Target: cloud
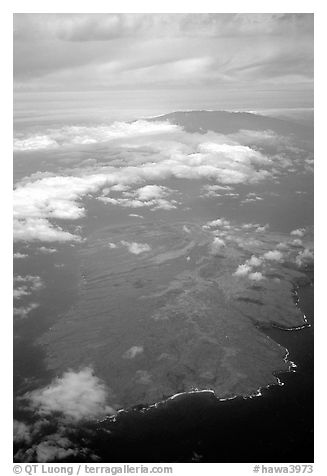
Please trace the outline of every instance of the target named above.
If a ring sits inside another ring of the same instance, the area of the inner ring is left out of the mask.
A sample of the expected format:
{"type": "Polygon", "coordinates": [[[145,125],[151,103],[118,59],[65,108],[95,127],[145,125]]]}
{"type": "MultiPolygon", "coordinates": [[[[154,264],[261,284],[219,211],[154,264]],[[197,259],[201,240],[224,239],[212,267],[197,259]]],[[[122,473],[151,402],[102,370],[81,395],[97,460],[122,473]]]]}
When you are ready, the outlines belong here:
{"type": "Polygon", "coordinates": [[[288,249],[288,245],[285,243],[283,242],[281,242],[277,244],[276,247],[277,249],[282,250],[286,250],[288,249]]]}
{"type": "Polygon", "coordinates": [[[293,236],[296,236],[303,237],[306,231],[306,229],[304,228],[300,228],[298,229],[292,230],[290,234],[293,236]]]}
{"type": "Polygon", "coordinates": [[[94,373],[91,367],[87,367],[77,372],[70,370],[64,373],[62,377],[58,377],[47,386],[25,394],[24,397],[29,403],[29,408],[37,412],[40,416],[50,415],[55,412],[61,414],[65,417],[73,420],[90,419],[102,417],[106,415],[115,413],[112,407],[107,404],[107,389],[105,385],[94,373]]]}
{"type": "Polygon", "coordinates": [[[135,191],[135,194],[139,200],[145,201],[162,198],[166,196],[167,194],[167,188],[162,186],[154,185],[147,185],[145,186],[140,188],[135,191]]]}
{"type": "Polygon", "coordinates": [[[230,225],[230,221],[227,220],[223,218],[219,218],[208,222],[203,227],[204,229],[208,229],[213,228],[223,227],[223,228],[230,225]]]}
{"type": "Polygon", "coordinates": [[[168,92],[175,89],[185,93],[185,80],[188,84],[188,104],[194,101],[194,91],[219,90],[233,94],[249,95],[249,89],[259,89],[261,93],[264,86],[284,94],[285,100],[291,91],[298,96],[297,85],[305,92],[312,83],[313,55],[312,49],[313,37],[313,15],[307,14],[180,14],[106,14],[14,14],[14,75],[16,88],[21,90],[40,89],[56,91],[77,89],[90,91],[101,90],[135,91],[145,88],[161,89],[168,92]]]}
{"type": "Polygon", "coordinates": [[[14,151],[32,151],[42,149],[49,149],[58,147],[57,142],[53,139],[47,136],[36,135],[25,139],[15,138],[13,146],[14,151]]]}
{"type": "Polygon", "coordinates": [[[239,265],[235,272],[232,274],[235,276],[242,276],[240,277],[246,276],[251,272],[252,268],[247,264],[242,264],[240,265],[239,265]]]}
{"type": "Polygon", "coordinates": [[[215,237],[213,241],[210,246],[211,252],[211,253],[215,254],[220,252],[221,248],[225,247],[225,241],[218,237],[215,237]]]}
{"type": "Polygon", "coordinates": [[[291,246],[301,247],[303,244],[302,240],[297,238],[298,239],[293,239],[290,243],[291,246]]]}
{"type": "Polygon", "coordinates": [[[142,354],[144,350],[143,346],[133,346],[125,352],[123,356],[124,358],[129,359],[133,359],[138,355],[142,354]]]}
{"type": "Polygon", "coordinates": [[[147,244],[145,243],[129,242],[122,240],[121,243],[123,246],[127,247],[128,251],[133,254],[137,255],[142,253],[147,252],[151,250],[151,247],[147,244]]]}
{"type": "Polygon", "coordinates": [[[117,248],[117,245],[115,243],[111,242],[108,243],[109,248],[113,249],[117,248]]]}
{"type": "Polygon", "coordinates": [[[261,265],[262,263],[262,259],[259,258],[253,255],[252,255],[250,259],[248,261],[247,259],[247,264],[252,267],[257,267],[261,265]]]}
{"type": "Polygon", "coordinates": [[[14,138],[14,151],[25,151],[41,149],[47,149],[55,147],[60,147],[72,145],[89,145],[114,141],[120,139],[127,139],[142,135],[150,136],[159,133],[173,132],[178,130],[179,126],[167,122],[138,120],[130,123],[126,122],[115,122],[109,125],[89,126],[67,126],[60,129],[48,129],[48,135],[42,136],[32,136],[25,139],[14,138]]]}
{"type": "Polygon", "coordinates": [[[80,237],[77,236],[63,230],[58,226],[54,227],[47,219],[41,218],[25,218],[21,216],[14,219],[14,241],[38,241],[51,242],[56,241],[60,242],[73,241],[81,241],[80,237]]]}
{"type": "Polygon", "coordinates": [[[57,432],[53,433],[53,427],[57,425],[57,422],[52,422],[52,431],[48,433],[50,425],[47,420],[39,420],[33,425],[28,426],[21,422],[14,421],[14,442],[20,446],[20,448],[14,457],[15,461],[24,462],[50,462],[59,461],[71,456],[76,456],[85,449],[76,447],[66,435],[69,429],[62,425],[58,426],[57,432]]]}
{"type": "MultiPolygon", "coordinates": [[[[57,224],[58,220],[75,221],[85,216],[86,210],[82,201],[85,196],[93,196],[106,204],[133,208],[148,207],[152,210],[160,209],[169,210],[176,208],[179,203],[170,196],[177,192],[157,183],[173,178],[193,180],[213,180],[219,183],[209,187],[231,187],[226,184],[255,183],[271,177],[273,162],[260,152],[249,147],[232,142],[225,136],[211,132],[203,134],[185,132],[181,127],[160,121],[135,121],[135,122],[85,128],[72,126],[51,132],[59,144],[77,144],[77,151],[83,142],[96,144],[110,137],[109,156],[111,152],[118,158],[113,161],[105,158],[101,164],[93,163],[88,167],[77,167],[59,175],[39,172],[18,182],[14,191],[14,240],[52,242],[81,241],[81,237],[76,233],[64,229],[57,224]]],[[[258,226],[257,231],[266,231],[267,227],[258,226]]],[[[227,220],[220,225],[227,227],[227,220]]],[[[207,226],[215,226],[214,221],[207,226]]]]}
{"type": "Polygon", "coordinates": [[[63,436],[59,434],[48,435],[46,440],[34,446],[34,450],[36,454],[36,462],[51,462],[64,459],[70,456],[76,456],[78,453],[78,449],[74,448],[71,448],[72,443],[68,438],[63,436]]]}
{"type": "Polygon", "coordinates": [[[132,191],[123,191],[123,198],[99,197],[97,198],[102,202],[125,207],[137,208],[144,207],[149,207],[153,210],[161,209],[170,210],[176,208],[176,200],[167,200],[166,197],[170,194],[171,190],[166,187],[157,185],[147,185],[132,191]]]}
{"type": "Polygon", "coordinates": [[[296,263],[299,267],[303,267],[308,265],[312,265],[314,261],[314,255],[313,251],[308,248],[306,248],[300,252],[296,257],[296,263]]]}
{"type": "Polygon", "coordinates": [[[23,259],[28,257],[28,255],[23,253],[17,252],[13,254],[13,258],[16,259],[23,259]]]}
{"type": "Polygon", "coordinates": [[[248,277],[250,280],[259,281],[264,279],[264,277],[261,272],[252,272],[254,273],[249,273],[248,277]]]}
{"type": "Polygon", "coordinates": [[[206,198],[217,197],[222,196],[222,192],[227,192],[225,191],[233,190],[233,188],[229,186],[213,185],[206,185],[202,187],[202,193],[201,197],[208,197],[206,198]]]}
{"type": "Polygon", "coordinates": [[[42,247],[39,248],[38,251],[43,254],[52,254],[57,252],[57,249],[53,248],[50,248],[42,246],[42,247]]]}
{"type": "Polygon", "coordinates": [[[44,287],[44,284],[39,276],[34,276],[30,275],[22,276],[18,275],[14,277],[14,285],[20,282],[21,286],[15,287],[13,291],[13,295],[14,299],[19,299],[25,296],[31,295],[33,292],[38,291],[44,287]]]}
{"type": "Polygon", "coordinates": [[[283,260],[283,255],[280,251],[276,250],[272,250],[274,251],[269,251],[263,254],[264,259],[266,259],[272,261],[282,262],[283,260]]]}
{"type": "Polygon", "coordinates": [[[23,319],[27,318],[30,313],[31,312],[39,307],[39,304],[37,303],[32,303],[26,306],[16,307],[15,306],[13,310],[14,316],[16,316],[22,319],[23,319]]]}
{"type": "Polygon", "coordinates": [[[264,225],[266,226],[257,226],[256,231],[257,232],[264,232],[268,230],[269,228],[269,224],[264,225]]]}
{"type": "Polygon", "coordinates": [[[13,441],[16,443],[30,443],[31,439],[30,429],[29,428],[25,423],[15,420],[14,419],[13,426],[13,441]]]}

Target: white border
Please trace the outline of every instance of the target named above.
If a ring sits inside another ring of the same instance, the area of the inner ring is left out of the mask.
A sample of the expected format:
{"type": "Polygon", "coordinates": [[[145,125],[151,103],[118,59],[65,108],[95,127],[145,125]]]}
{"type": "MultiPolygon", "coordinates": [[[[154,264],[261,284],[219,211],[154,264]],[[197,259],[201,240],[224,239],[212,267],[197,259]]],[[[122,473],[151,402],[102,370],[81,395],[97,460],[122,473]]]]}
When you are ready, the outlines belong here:
{"type": "MultiPolygon", "coordinates": [[[[3,2],[1,6],[0,24],[1,58],[1,132],[2,139],[1,162],[1,235],[2,254],[1,291],[3,298],[1,317],[2,384],[1,401],[2,416],[1,421],[1,443],[2,457],[0,470],[2,474],[12,474],[12,340],[12,281],[12,203],[10,198],[12,194],[12,18],[12,12],[76,13],[109,12],[158,13],[201,12],[224,13],[229,12],[252,13],[259,12],[263,13],[274,12],[315,13],[315,143],[316,154],[315,179],[315,244],[316,252],[315,319],[316,369],[315,390],[316,396],[315,467],[314,474],[322,475],[323,462],[326,461],[325,439],[326,427],[325,376],[326,372],[324,364],[327,314],[323,297],[326,292],[325,267],[325,251],[327,234],[325,229],[326,203],[324,188],[326,177],[326,146],[324,142],[326,135],[326,89],[327,85],[326,70],[326,9],[323,1],[276,0],[272,2],[230,0],[224,3],[204,0],[194,3],[167,0],[163,2],[140,1],[136,2],[126,1],[112,2],[96,0],[85,3],[67,0],[59,0],[52,2],[34,0],[29,2],[23,1],[3,2]]],[[[225,475],[234,474],[251,474],[253,465],[221,464],[201,464],[201,471],[217,475],[217,470],[225,475]]],[[[185,471],[189,474],[198,474],[199,466],[182,464],[174,471],[175,475],[185,471]]]]}

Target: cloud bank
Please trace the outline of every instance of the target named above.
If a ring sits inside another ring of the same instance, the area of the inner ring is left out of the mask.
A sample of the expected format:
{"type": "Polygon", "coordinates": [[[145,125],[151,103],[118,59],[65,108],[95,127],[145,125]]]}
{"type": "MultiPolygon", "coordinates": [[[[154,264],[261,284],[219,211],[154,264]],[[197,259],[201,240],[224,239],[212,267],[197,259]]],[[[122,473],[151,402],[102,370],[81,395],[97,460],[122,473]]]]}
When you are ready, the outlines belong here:
{"type": "Polygon", "coordinates": [[[161,209],[170,210],[177,207],[178,202],[169,196],[175,192],[157,183],[173,178],[195,180],[212,180],[219,183],[218,187],[231,187],[225,184],[255,183],[271,177],[273,161],[258,151],[231,141],[228,137],[213,133],[201,134],[189,134],[178,126],[163,122],[135,121],[137,122],[116,126],[108,126],[105,130],[91,127],[87,131],[72,127],[53,133],[59,145],[58,133],[64,145],[68,139],[70,144],[79,143],[88,137],[87,141],[107,141],[109,156],[111,149],[124,157],[116,164],[111,162],[68,170],[65,175],[55,175],[38,173],[17,183],[14,192],[14,240],[51,242],[60,241],[81,241],[77,234],[65,230],[57,221],[75,221],[86,215],[86,209],[82,202],[84,196],[94,196],[106,204],[135,208],[148,207],[152,210],[161,209]],[[134,190],[130,188],[137,186],[134,190]]]}

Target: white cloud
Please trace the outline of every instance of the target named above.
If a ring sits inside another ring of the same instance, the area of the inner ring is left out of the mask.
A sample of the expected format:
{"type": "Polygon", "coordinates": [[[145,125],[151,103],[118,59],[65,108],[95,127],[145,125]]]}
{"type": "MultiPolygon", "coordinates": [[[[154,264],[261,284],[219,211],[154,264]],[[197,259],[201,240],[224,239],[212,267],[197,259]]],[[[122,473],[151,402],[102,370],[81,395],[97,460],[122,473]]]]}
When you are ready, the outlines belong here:
{"type": "Polygon", "coordinates": [[[303,245],[303,243],[301,239],[294,239],[289,243],[293,246],[297,246],[298,247],[303,245]]]}
{"type": "MultiPolygon", "coordinates": [[[[14,239],[28,241],[39,240],[47,242],[56,241],[81,241],[79,236],[63,229],[54,223],[55,220],[77,220],[85,216],[86,211],[81,201],[85,196],[97,194],[103,189],[103,194],[97,198],[104,203],[134,208],[148,207],[154,210],[159,209],[170,210],[176,208],[178,201],[168,198],[173,191],[154,182],[166,180],[170,178],[214,180],[220,184],[209,185],[208,191],[230,188],[230,184],[239,183],[253,183],[263,180],[272,175],[268,170],[271,165],[270,160],[260,152],[230,141],[227,137],[211,132],[205,134],[189,133],[177,126],[164,122],[136,121],[132,123],[117,123],[107,126],[98,126],[89,128],[74,126],[48,132],[61,144],[71,144],[96,143],[110,139],[110,145],[120,158],[115,166],[110,163],[101,165],[93,164],[89,167],[75,170],[75,177],[70,170],[69,175],[53,176],[48,173],[39,173],[24,179],[16,185],[14,193],[14,239]],[[120,196],[108,196],[111,192],[123,194],[120,196]],[[138,189],[131,190],[131,186],[140,185],[138,189]]],[[[257,231],[265,231],[267,227],[258,227],[257,231]]]]}
{"type": "Polygon", "coordinates": [[[253,255],[252,255],[250,259],[248,261],[247,259],[247,264],[252,267],[257,267],[261,265],[262,263],[262,259],[259,258],[253,255]]]}
{"type": "Polygon", "coordinates": [[[53,248],[48,248],[43,246],[39,248],[39,252],[41,252],[43,254],[52,254],[57,252],[57,249],[53,248]]]}
{"type": "Polygon", "coordinates": [[[35,303],[32,303],[28,305],[24,307],[25,306],[18,307],[14,307],[13,311],[14,315],[22,319],[23,319],[27,318],[31,311],[32,311],[39,307],[39,304],[35,303]]]}
{"type": "Polygon", "coordinates": [[[39,276],[34,276],[30,275],[22,276],[18,275],[14,277],[14,285],[15,287],[13,291],[13,295],[14,299],[19,299],[22,297],[30,295],[34,292],[39,290],[43,288],[44,284],[39,276]],[[16,286],[18,282],[21,285],[16,286]]]}
{"type": "Polygon", "coordinates": [[[276,247],[277,249],[284,250],[288,249],[288,245],[285,243],[281,242],[277,244],[276,247]]]}
{"type": "Polygon", "coordinates": [[[77,236],[63,230],[58,226],[54,227],[49,221],[43,218],[25,218],[21,217],[17,219],[14,218],[14,224],[13,228],[14,232],[14,241],[39,241],[50,242],[57,241],[61,242],[70,241],[80,241],[80,237],[77,236]]]}
{"type": "Polygon", "coordinates": [[[132,217],[144,219],[145,218],[141,215],[132,213],[128,215],[131,217],[132,217]]]}
{"type": "Polygon", "coordinates": [[[142,354],[144,350],[143,346],[133,346],[125,352],[123,356],[125,358],[129,359],[133,359],[138,355],[142,354]]]}
{"type": "Polygon", "coordinates": [[[167,188],[162,186],[154,185],[147,185],[145,186],[140,188],[135,191],[135,194],[138,199],[142,201],[146,201],[165,197],[167,194],[167,188]]]}
{"type": "Polygon", "coordinates": [[[249,230],[257,227],[257,225],[256,224],[248,223],[244,223],[246,224],[242,224],[241,227],[241,228],[245,230],[249,230]]]}
{"type": "Polygon", "coordinates": [[[245,276],[249,274],[247,273],[250,273],[252,269],[248,264],[241,264],[243,265],[239,265],[235,272],[232,274],[235,276],[245,276]]]}
{"type": "Polygon", "coordinates": [[[290,234],[293,236],[296,236],[303,237],[306,231],[306,229],[304,228],[300,228],[298,229],[292,230],[290,234]]]}
{"type": "Polygon", "coordinates": [[[54,434],[52,435],[48,435],[45,441],[43,441],[37,445],[33,448],[36,454],[36,458],[37,462],[51,462],[64,459],[70,456],[77,455],[79,450],[76,448],[71,448],[72,444],[68,438],[63,436],[59,434],[54,434]]]}
{"type": "Polygon", "coordinates": [[[48,136],[44,136],[36,135],[31,137],[24,139],[15,138],[13,146],[14,151],[30,151],[42,149],[49,149],[53,148],[58,147],[57,141],[48,136]]]}
{"type": "Polygon", "coordinates": [[[259,281],[264,279],[264,277],[261,272],[252,272],[254,273],[249,273],[248,277],[250,280],[259,281]]]}
{"type": "Polygon", "coordinates": [[[268,230],[269,229],[269,225],[267,224],[264,226],[262,226],[258,225],[256,229],[256,232],[264,232],[268,230]]]}
{"type": "Polygon", "coordinates": [[[92,127],[84,126],[69,126],[58,129],[50,129],[47,135],[40,136],[38,135],[28,137],[24,139],[14,138],[14,150],[19,151],[25,151],[41,149],[45,149],[62,146],[73,145],[87,145],[112,141],[119,139],[126,139],[141,135],[147,136],[165,132],[172,132],[178,130],[179,126],[165,122],[151,122],[143,120],[139,120],[130,123],[126,122],[115,122],[110,125],[101,125],[92,127]]]}
{"type": "Polygon", "coordinates": [[[223,195],[219,192],[224,192],[228,191],[233,190],[233,188],[229,186],[223,186],[215,184],[213,185],[204,185],[202,188],[202,193],[201,197],[209,197],[207,198],[214,197],[218,197],[223,195]]]}
{"type": "Polygon", "coordinates": [[[145,207],[149,207],[153,210],[160,209],[170,210],[176,208],[176,200],[168,200],[164,197],[167,197],[171,191],[167,188],[163,186],[153,185],[147,185],[132,191],[123,191],[123,198],[115,198],[103,196],[97,198],[104,203],[126,207],[136,208],[145,207]]]}
{"type": "Polygon", "coordinates": [[[215,237],[213,241],[210,246],[211,251],[213,254],[218,253],[225,245],[225,241],[218,237],[215,237]]]}
{"type": "Polygon", "coordinates": [[[307,248],[306,248],[300,252],[296,257],[296,264],[300,267],[313,264],[314,258],[314,256],[313,251],[307,248]]]}
{"type": "Polygon", "coordinates": [[[223,218],[221,218],[207,222],[207,224],[203,226],[204,229],[222,227],[227,227],[230,225],[230,221],[227,220],[223,218]]]}
{"type": "Polygon", "coordinates": [[[117,245],[115,243],[111,242],[108,243],[109,248],[113,249],[117,248],[117,245]]]}
{"type": "Polygon", "coordinates": [[[280,251],[276,250],[272,250],[274,251],[269,251],[263,254],[263,257],[268,260],[272,261],[276,261],[279,262],[283,261],[283,255],[280,251]]]}
{"type": "Polygon", "coordinates": [[[17,252],[13,254],[13,258],[16,259],[23,259],[28,257],[28,255],[23,253],[17,252]]]}
{"type": "Polygon", "coordinates": [[[152,249],[151,248],[147,243],[128,242],[122,239],[121,244],[126,247],[130,253],[138,255],[139,254],[150,251],[152,249]]]}
{"type": "Polygon", "coordinates": [[[30,443],[31,439],[30,429],[29,428],[25,423],[15,420],[14,419],[13,426],[13,439],[15,443],[22,443],[22,442],[26,443],[30,443]]]}
{"type": "Polygon", "coordinates": [[[112,407],[107,404],[107,389],[104,383],[96,376],[91,368],[87,367],[77,372],[70,370],[64,373],[62,377],[58,377],[47,386],[27,393],[23,396],[29,401],[29,407],[41,415],[50,415],[54,412],[58,412],[68,418],[75,420],[96,418],[115,413],[112,407]]]}

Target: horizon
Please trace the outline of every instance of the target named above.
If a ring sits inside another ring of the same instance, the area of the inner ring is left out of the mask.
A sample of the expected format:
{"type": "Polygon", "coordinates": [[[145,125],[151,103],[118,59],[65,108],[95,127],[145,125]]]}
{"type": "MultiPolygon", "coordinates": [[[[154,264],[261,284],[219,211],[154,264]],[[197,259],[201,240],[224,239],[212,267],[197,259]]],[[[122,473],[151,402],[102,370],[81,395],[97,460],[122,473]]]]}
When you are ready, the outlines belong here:
{"type": "Polygon", "coordinates": [[[60,114],[77,118],[81,115],[99,120],[134,118],[168,113],[178,110],[257,110],[313,108],[313,14],[104,14],[14,14],[14,108],[16,121],[25,116],[60,118],[60,114]]]}

